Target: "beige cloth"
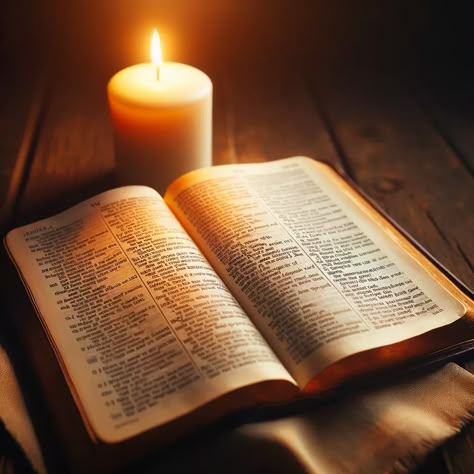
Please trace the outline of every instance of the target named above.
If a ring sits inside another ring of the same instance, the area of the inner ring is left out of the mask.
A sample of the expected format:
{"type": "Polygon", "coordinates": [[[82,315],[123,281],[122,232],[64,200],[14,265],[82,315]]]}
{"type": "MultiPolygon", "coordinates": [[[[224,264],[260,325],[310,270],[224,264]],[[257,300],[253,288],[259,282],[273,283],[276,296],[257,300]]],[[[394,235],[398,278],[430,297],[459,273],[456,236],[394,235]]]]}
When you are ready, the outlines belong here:
{"type": "MultiPolygon", "coordinates": [[[[180,451],[163,462],[163,458],[142,467],[142,472],[154,472],[159,468],[160,472],[294,472],[326,474],[361,473],[393,473],[408,472],[417,466],[429,452],[459,432],[463,426],[474,419],[474,374],[453,363],[423,376],[413,376],[398,380],[391,386],[367,390],[353,397],[326,403],[300,414],[272,420],[245,424],[216,439],[209,439],[180,451]]],[[[18,443],[37,472],[45,472],[42,456],[15,377],[5,352],[0,347],[0,417],[7,429],[18,443]]],[[[446,462],[452,473],[460,474],[472,472],[472,423],[464,437],[449,442],[445,451],[446,462]]]]}
{"type": "Polygon", "coordinates": [[[263,439],[277,442],[299,459],[308,473],[363,473],[408,472],[417,466],[429,452],[457,433],[474,415],[474,376],[455,364],[450,364],[428,376],[416,378],[381,389],[368,391],[354,398],[332,404],[303,416],[294,416],[286,419],[247,426],[241,432],[256,435],[263,439]]]}
{"type": "MultiPolygon", "coordinates": [[[[408,377],[384,388],[367,390],[354,397],[329,403],[303,413],[274,420],[248,424],[240,427],[216,443],[198,447],[184,458],[171,460],[163,467],[167,473],[191,472],[190,466],[195,466],[198,471],[234,473],[243,472],[247,473],[270,472],[274,473],[353,474],[405,473],[413,471],[433,449],[441,445],[456,434],[470,421],[474,420],[474,374],[451,362],[438,370],[426,375],[408,377]]],[[[458,450],[449,450],[451,463],[447,462],[452,474],[473,474],[474,470],[468,470],[474,452],[466,448],[466,440],[457,441],[458,450]]]]}
{"type": "Polygon", "coordinates": [[[4,349],[0,345],[0,419],[7,430],[20,447],[36,472],[41,474],[46,472],[44,462],[34,430],[29,416],[26,409],[25,402],[9,359],[4,349]]]}
{"type": "MultiPolygon", "coordinates": [[[[450,440],[445,446],[443,450],[445,459],[449,472],[453,474],[474,474],[474,421],[471,421],[465,428],[461,436],[456,437],[450,440]]],[[[474,360],[471,360],[465,367],[474,375],[474,360]]],[[[471,391],[471,397],[474,398],[474,391],[471,391]]]]}

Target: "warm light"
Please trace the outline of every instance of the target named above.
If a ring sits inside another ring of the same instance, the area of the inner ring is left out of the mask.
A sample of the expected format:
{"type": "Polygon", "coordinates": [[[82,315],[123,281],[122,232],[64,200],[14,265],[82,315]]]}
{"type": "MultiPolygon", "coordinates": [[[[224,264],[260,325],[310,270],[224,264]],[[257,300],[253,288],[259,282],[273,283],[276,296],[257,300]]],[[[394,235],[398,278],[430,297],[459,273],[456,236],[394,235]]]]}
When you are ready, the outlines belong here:
{"type": "Polygon", "coordinates": [[[151,46],[151,58],[152,62],[156,67],[156,80],[160,81],[160,67],[162,63],[162,54],[161,49],[160,38],[156,28],[155,28],[153,32],[151,46]]]}
{"type": "Polygon", "coordinates": [[[162,56],[160,40],[159,33],[158,35],[157,29],[154,29],[152,37],[151,48],[151,57],[152,63],[158,67],[162,64],[162,56]]]}

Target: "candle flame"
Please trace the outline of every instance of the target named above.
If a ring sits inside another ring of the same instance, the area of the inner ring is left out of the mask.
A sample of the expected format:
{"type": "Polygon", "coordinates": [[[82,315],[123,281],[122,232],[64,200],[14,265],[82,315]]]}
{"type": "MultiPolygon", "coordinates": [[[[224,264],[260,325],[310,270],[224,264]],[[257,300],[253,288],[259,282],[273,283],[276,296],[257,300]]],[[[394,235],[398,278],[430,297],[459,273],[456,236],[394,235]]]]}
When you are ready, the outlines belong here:
{"type": "Polygon", "coordinates": [[[155,28],[153,32],[151,44],[151,59],[153,64],[158,67],[162,64],[162,53],[161,49],[160,38],[157,29],[155,28]]]}

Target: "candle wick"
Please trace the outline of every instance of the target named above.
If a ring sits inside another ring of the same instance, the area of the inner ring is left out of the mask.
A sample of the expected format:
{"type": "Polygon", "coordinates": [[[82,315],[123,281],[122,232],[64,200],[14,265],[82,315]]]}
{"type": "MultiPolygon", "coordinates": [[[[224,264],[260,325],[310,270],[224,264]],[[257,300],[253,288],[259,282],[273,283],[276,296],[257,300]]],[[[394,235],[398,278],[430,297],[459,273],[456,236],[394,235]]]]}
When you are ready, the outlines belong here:
{"type": "Polygon", "coordinates": [[[156,68],[156,80],[159,81],[160,81],[160,68],[158,65],[156,68]]]}

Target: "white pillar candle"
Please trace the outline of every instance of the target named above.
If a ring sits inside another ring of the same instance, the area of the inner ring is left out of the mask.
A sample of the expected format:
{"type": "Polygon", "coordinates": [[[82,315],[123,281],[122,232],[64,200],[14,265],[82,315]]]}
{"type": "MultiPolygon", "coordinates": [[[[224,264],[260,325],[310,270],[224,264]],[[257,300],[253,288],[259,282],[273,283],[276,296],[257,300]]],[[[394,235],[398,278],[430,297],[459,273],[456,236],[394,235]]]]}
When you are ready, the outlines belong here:
{"type": "Polygon", "coordinates": [[[114,132],[116,167],[117,178],[120,184],[147,184],[162,194],[168,185],[176,178],[186,172],[212,164],[212,83],[208,76],[200,70],[188,65],[170,62],[161,63],[155,59],[155,63],[147,63],[135,65],[120,71],[111,78],[107,87],[109,106],[114,132]]]}

